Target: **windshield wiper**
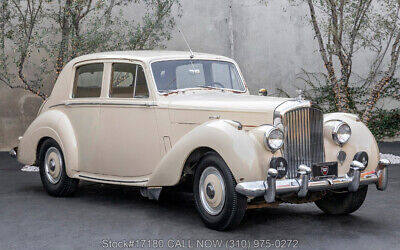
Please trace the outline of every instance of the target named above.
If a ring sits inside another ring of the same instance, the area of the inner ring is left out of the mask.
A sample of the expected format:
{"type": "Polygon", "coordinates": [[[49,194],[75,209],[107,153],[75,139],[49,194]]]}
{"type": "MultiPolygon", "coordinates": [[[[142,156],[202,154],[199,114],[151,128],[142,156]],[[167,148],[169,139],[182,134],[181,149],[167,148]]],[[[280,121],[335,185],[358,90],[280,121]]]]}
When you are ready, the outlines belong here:
{"type": "MultiPolygon", "coordinates": [[[[175,93],[182,92],[183,92],[187,89],[173,89],[171,90],[165,90],[159,91],[160,93],[165,94],[175,93]]],[[[224,89],[222,88],[206,85],[195,85],[195,87],[197,87],[209,89],[215,89],[224,91],[224,89]]]]}
{"type": "Polygon", "coordinates": [[[196,85],[196,87],[206,88],[211,89],[221,89],[222,91],[222,88],[212,86],[206,85],[196,85]]]}

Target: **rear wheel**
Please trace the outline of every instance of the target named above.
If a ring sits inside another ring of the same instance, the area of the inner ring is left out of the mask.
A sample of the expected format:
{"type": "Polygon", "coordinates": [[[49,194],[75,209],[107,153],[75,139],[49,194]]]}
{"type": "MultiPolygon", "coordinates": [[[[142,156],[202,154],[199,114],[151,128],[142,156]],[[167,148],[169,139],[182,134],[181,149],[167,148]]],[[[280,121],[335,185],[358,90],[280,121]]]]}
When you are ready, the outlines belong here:
{"type": "Polygon", "coordinates": [[[346,192],[340,193],[334,192],[330,192],[326,195],[320,200],[316,201],[315,204],[323,211],[328,214],[337,215],[343,215],[352,213],[359,209],[363,203],[366,197],[368,189],[368,186],[362,186],[355,192],[346,192]]]}
{"type": "Polygon", "coordinates": [[[42,145],[40,149],[39,156],[39,169],[42,183],[45,189],[50,195],[55,196],[68,196],[72,194],[77,190],[79,181],[80,180],[69,178],[66,173],[64,157],[62,151],[60,147],[55,140],[51,139],[47,139],[42,145]]]}
{"type": "Polygon", "coordinates": [[[215,153],[208,153],[200,162],[196,170],[194,180],[194,184],[193,188],[196,207],[203,221],[207,227],[217,230],[225,230],[233,228],[240,223],[245,213],[247,205],[247,198],[237,193],[235,190],[236,183],[230,170],[222,158],[215,153]]]}

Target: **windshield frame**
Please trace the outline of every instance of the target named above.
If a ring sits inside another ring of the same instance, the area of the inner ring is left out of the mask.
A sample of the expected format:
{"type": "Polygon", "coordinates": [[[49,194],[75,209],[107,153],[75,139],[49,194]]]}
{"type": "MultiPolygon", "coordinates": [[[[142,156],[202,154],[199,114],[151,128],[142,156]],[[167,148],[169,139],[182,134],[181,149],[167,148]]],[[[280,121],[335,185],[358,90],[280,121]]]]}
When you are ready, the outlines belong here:
{"type": "Polygon", "coordinates": [[[183,58],[179,57],[180,58],[172,58],[160,59],[154,60],[149,63],[149,68],[151,75],[152,80],[157,94],[163,96],[167,95],[171,93],[175,93],[184,91],[199,90],[208,90],[227,91],[235,93],[246,93],[248,92],[248,88],[244,80],[244,78],[240,69],[235,61],[231,60],[222,59],[214,58],[208,58],[204,57],[196,58],[186,58],[188,57],[183,58]],[[195,60],[212,61],[221,62],[232,63],[235,67],[239,75],[241,84],[244,89],[245,90],[241,90],[226,88],[217,88],[213,89],[204,87],[200,87],[184,88],[176,89],[164,92],[160,92],[158,89],[156,81],[155,82],[154,74],[152,66],[153,63],[167,61],[185,61],[183,60],[188,60],[197,61],[195,60]]]}

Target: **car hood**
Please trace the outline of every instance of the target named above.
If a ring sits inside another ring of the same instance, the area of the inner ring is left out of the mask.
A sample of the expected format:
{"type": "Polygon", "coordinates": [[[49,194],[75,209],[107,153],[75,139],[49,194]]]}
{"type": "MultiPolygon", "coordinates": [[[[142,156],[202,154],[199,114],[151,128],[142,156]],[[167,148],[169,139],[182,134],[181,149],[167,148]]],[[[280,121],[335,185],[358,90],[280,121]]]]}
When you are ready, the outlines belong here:
{"type": "Polygon", "coordinates": [[[170,112],[171,121],[177,123],[193,123],[198,124],[214,118],[226,119],[239,121],[245,126],[258,126],[262,124],[272,123],[273,116],[273,112],[278,105],[290,99],[288,98],[270,97],[230,93],[212,92],[210,93],[187,93],[168,96],[168,105],[170,112]]]}

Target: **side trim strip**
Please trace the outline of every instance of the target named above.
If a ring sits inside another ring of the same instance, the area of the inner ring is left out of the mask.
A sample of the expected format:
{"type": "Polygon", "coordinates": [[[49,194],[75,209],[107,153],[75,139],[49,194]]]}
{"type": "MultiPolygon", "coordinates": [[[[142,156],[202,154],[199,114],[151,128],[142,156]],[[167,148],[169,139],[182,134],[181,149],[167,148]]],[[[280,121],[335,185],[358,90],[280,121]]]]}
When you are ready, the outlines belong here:
{"type": "Polygon", "coordinates": [[[79,175],[79,177],[95,180],[111,182],[116,183],[141,183],[148,182],[148,180],[136,181],[127,181],[111,180],[105,179],[92,177],[81,175],[79,175]]]}
{"type": "Polygon", "coordinates": [[[60,104],[51,105],[49,108],[58,107],[58,106],[62,106],[66,105],[62,103],[60,104]]]}
{"type": "Polygon", "coordinates": [[[88,105],[96,105],[113,106],[137,106],[146,107],[159,106],[155,104],[139,103],[117,103],[99,102],[73,102],[71,103],[62,103],[53,105],[48,108],[51,108],[59,106],[69,106],[88,105]]]}
{"type": "Polygon", "coordinates": [[[65,106],[82,105],[100,105],[100,103],[98,102],[72,102],[70,103],[64,103],[65,106]]]}
{"type": "Polygon", "coordinates": [[[106,102],[108,103],[100,103],[100,105],[106,105],[104,106],[111,105],[117,105],[115,106],[121,105],[136,106],[143,106],[148,107],[153,106],[157,106],[156,104],[138,103],[110,103],[106,102]]]}

